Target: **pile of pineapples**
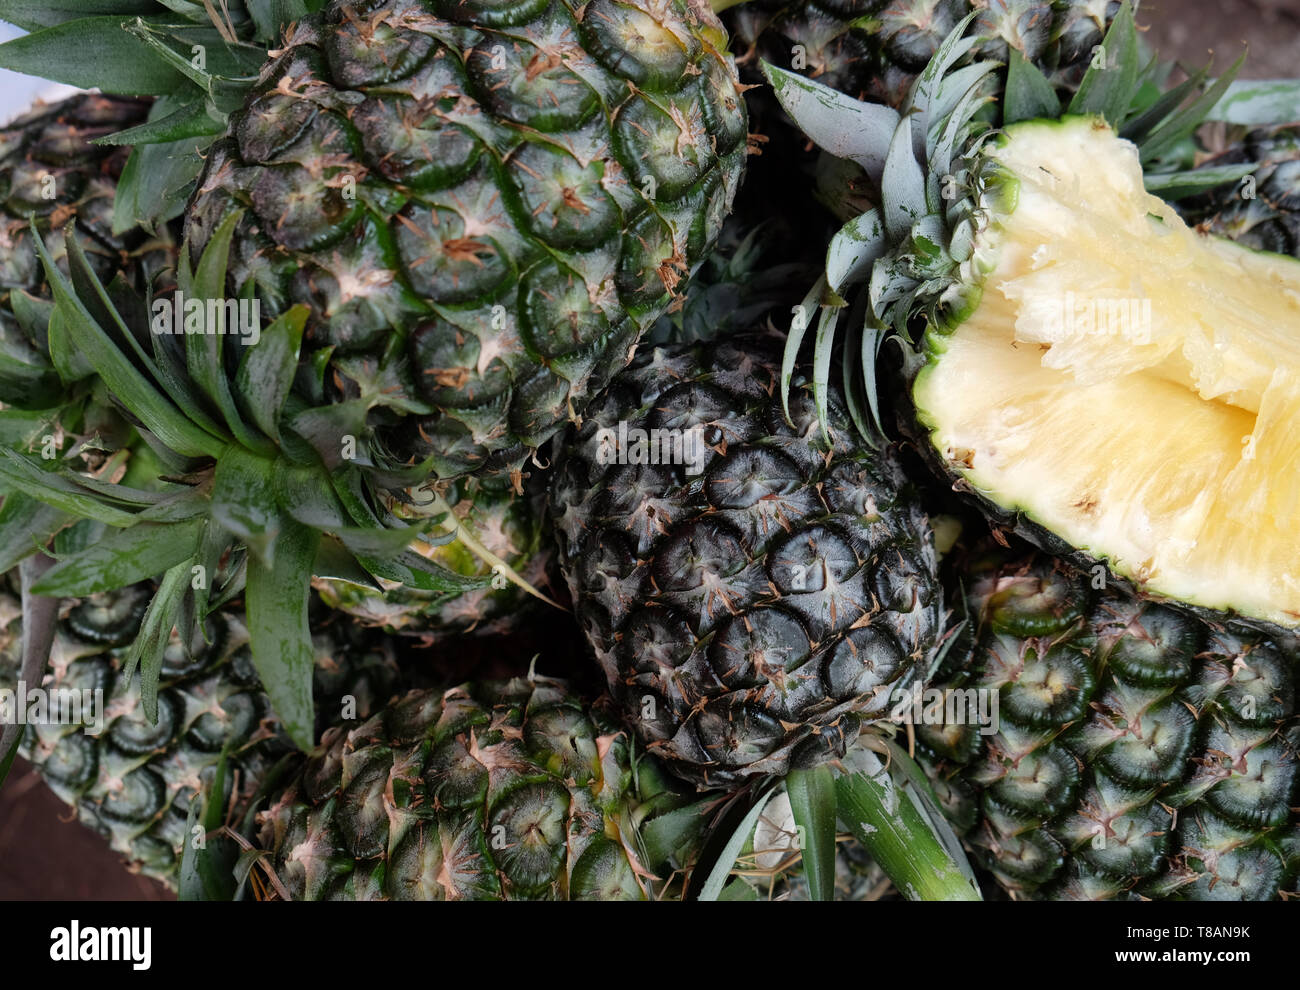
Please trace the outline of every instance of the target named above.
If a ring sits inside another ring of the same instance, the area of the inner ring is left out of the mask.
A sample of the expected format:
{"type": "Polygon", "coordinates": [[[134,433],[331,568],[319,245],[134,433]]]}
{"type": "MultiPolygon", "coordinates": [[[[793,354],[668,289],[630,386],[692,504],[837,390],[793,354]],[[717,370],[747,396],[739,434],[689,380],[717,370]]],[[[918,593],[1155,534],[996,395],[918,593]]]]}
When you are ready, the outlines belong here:
{"type": "Polygon", "coordinates": [[[0,781],[20,756],[129,864],[194,899],[1300,899],[1300,571],[1300,84],[1176,75],[1141,43],[1129,0],[766,0],[710,5],[689,0],[309,0],[99,4],[90,18],[0,0],[0,14],[32,32],[0,48],[0,64],[95,90],[13,120],[0,137],[0,781]],[[81,44],[102,58],[51,57],[81,44]]]}

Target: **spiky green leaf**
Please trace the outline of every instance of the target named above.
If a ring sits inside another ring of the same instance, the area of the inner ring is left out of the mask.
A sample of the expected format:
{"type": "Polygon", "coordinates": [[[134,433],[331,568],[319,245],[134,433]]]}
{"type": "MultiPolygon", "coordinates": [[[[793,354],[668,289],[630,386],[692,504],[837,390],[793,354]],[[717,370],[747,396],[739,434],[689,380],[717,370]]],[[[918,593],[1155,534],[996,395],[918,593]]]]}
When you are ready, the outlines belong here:
{"type": "MultiPolygon", "coordinates": [[[[39,685],[43,683],[52,648],[60,603],[57,599],[37,595],[32,592],[32,585],[53,562],[49,557],[41,554],[26,557],[19,565],[19,586],[21,602],[22,635],[19,679],[29,685],[39,685]]],[[[12,765],[24,728],[19,720],[13,720],[0,725],[0,786],[4,782],[12,765]]]]}
{"type": "Polygon", "coordinates": [[[131,96],[168,94],[185,85],[184,76],[154,56],[149,46],[123,29],[123,25],[128,19],[119,15],[104,15],[62,22],[0,45],[0,67],[14,71],[84,88],[98,87],[105,92],[131,96]]]}
{"type": "Polygon", "coordinates": [[[37,447],[45,447],[47,439],[57,440],[59,407],[30,410],[18,409],[0,409],[0,444],[21,450],[32,451],[37,447]]]}
{"type": "Polygon", "coordinates": [[[239,848],[232,840],[219,834],[226,809],[225,799],[228,768],[228,754],[224,750],[219,757],[211,779],[205,786],[201,801],[192,801],[188,812],[182,858],[177,877],[178,900],[229,902],[235,895],[237,883],[234,873],[239,848]]]}
{"type": "Polygon", "coordinates": [[[1116,129],[1122,126],[1138,87],[1138,78],[1141,67],[1137,33],[1130,0],[1124,0],[1102,41],[1101,63],[1090,66],[1073,97],[1068,109],[1069,114],[1100,114],[1116,129]]]}
{"type": "Polygon", "coordinates": [[[875,262],[890,246],[878,211],[871,209],[849,221],[833,237],[826,254],[826,280],[831,291],[843,296],[847,288],[867,279],[875,262]]]}
{"type": "Polygon", "coordinates": [[[925,174],[915,154],[909,122],[905,120],[896,129],[885,163],[881,180],[882,209],[885,228],[892,239],[897,241],[905,237],[917,220],[926,215],[927,201],[925,174]]]}
{"type": "Polygon", "coordinates": [[[1148,173],[1143,176],[1145,188],[1149,192],[1171,202],[1199,194],[1228,184],[1236,183],[1246,176],[1254,173],[1258,167],[1258,163],[1244,163],[1231,165],[1203,167],[1195,170],[1172,173],[1148,173]]]}
{"type": "Polygon", "coordinates": [[[0,491],[16,491],[74,517],[95,519],[113,526],[131,526],[137,521],[135,514],[105,503],[68,476],[46,468],[35,460],[16,451],[0,448],[0,491]]]}
{"type": "Polygon", "coordinates": [[[698,896],[701,901],[714,901],[718,899],[744,847],[753,834],[763,810],[775,792],[770,790],[755,802],[721,850],[698,896]]]}
{"type": "MultiPolygon", "coordinates": [[[[62,273],[37,236],[36,246],[56,301],[65,320],[64,328],[69,338],[89,356],[97,372],[114,394],[154,433],[166,444],[182,456],[212,456],[220,448],[213,436],[183,415],[173,403],[156,389],[114,343],[73,290],[72,284],[62,273]]],[[[69,229],[66,238],[69,266],[88,273],[98,288],[96,300],[108,306],[107,297],[86,260],[73,232],[69,229]]],[[[129,336],[125,326],[118,329],[129,336]]]]}
{"type": "MultiPolygon", "coordinates": [[[[140,689],[142,704],[146,717],[155,725],[158,717],[158,687],[163,655],[170,641],[172,631],[176,626],[190,578],[189,561],[174,566],[163,575],[147,610],[136,638],[127,652],[123,670],[123,683],[128,685],[138,665],[140,672],[140,689]]],[[[191,640],[189,628],[176,630],[182,642],[188,646],[191,640]]]]}
{"type": "Polygon", "coordinates": [[[1147,139],[1153,129],[1165,121],[1174,110],[1182,104],[1191,93],[1199,89],[1205,81],[1207,69],[1203,67],[1183,82],[1158,95],[1143,109],[1130,118],[1119,132],[1122,137],[1140,145],[1147,139]]]}
{"type": "Polygon", "coordinates": [[[788,399],[794,370],[798,360],[799,351],[818,303],[827,290],[826,275],[822,275],[794,311],[792,321],[783,352],[781,375],[781,390],[783,411],[787,424],[790,420],[788,399]]]}
{"type": "Polygon", "coordinates": [[[876,182],[880,180],[891,138],[898,126],[899,114],[885,105],[858,101],[822,84],[764,62],[762,68],[778,100],[808,138],[834,156],[857,162],[876,182]]]}
{"type": "Polygon", "coordinates": [[[1264,80],[1234,80],[1207,114],[1206,120],[1253,127],[1267,126],[1281,122],[1300,121],[1300,79],[1264,80]]]}
{"type": "Polygon", "coordinates": [[[836,332],[843,309],[839,307],[823,307],[819,319],[818,328],[814,343],[813,376],[814,401],[822,434],[827,435],[829,419],[828,410],[829,374],[836,332]]]}
{"type": "Polygon", "coordinates": [[[143,580],[155,578],[194,555],[198,545],[201,525],[197,519],[185,522],[165,524],[145,523],[111,532],[105,538],[72,557],[61,560],[43,576],[34,589],[39,594],[67,597],[81,597],[125,587],[143,580]]]}
{"type": "Polygon", "coordinates": [[[0,20],[6,21],[30,32],[90,16],[107,15],[142,15],[157,12],[158,8],[157,0],[0,0],[0,20]]]}
{"type": "Polygon", "coordinates": [[[277,505],[274,480],[276,468],[274,460],[261,456],[235,444],[230,444],[217,460],[213,476],[211,517],[224,529],[246,545],[253,556],[260,560],[264,568],[271,568],[280,532],[290,521],[277,505]]]}
{"type": "MultiPolygon", "coordinates": [[[[448,569],[413,551],[405,550],[394,555],[372,556],[349,546],[350,550],[369,572],[384,579],[398,582],[408,587],[430,592],[459,594],[468,591],[488,587],[491,582],[491,576],[471,577],[448,569]]],[[[340,538],[347,547],[349,535],[363,538],[365,542],[370,542],[368,535],[358,529],[340,538]]]]}
{"type": "Polygon", "coordinates": [[[853,754],[852,770],[838,776],[835,781],[836,802],[841,820],[866,848],[904,896],[916,900],[980,900],[979,891],[937,832],[935,824],[924,807],[872,752],[860,749],[853,754]]]}
{"type": "Polygon", "coordinates": [[[264,434],[278,443],[281,439],[279,419],[297,371],[298,355],[308,311],[307,306],[297,305],[285,312],[264,330],[257,345],[246,349],[239,366],[236,381],[237,394],[241,409],[264,434]]]}
{"type": "Polygon", "coordinates": [[[1022,121],[1038,118],[1054,119],[1060,116],[1061,106],[1053,86],[1040,69],[1026,59],[1018,49],[1010,47],[1006,86],[1003,98],[1003,125],[1007,126],[1022,121]]]}
{"type": "Polygon", "coordinates": [[[220,136],[226,125],[226,115],[218,114],[208,100],[200,95],[186,94],[185,98],[173,109],[160,116],[151,113],[149,121],[97,139],[94,144],[111,146],[172,143],[188,139],[220,136]]]}
{"type": "Polygon", "coordinates": [[[204,162],[194,148],[194,141],[180,140],[165,144],[138,145],[133,148],[120,177],[114,202],[113,233],[120,235],[138,226],[152,230],[180,215],[204,162]]]}
{"type": "Polygon", "coordinates": [[[1159,159],[1188,137],[1204,122],[1205,116],[1224,94],[1244,63],[1245,57],[1244,52],[1224,76],[1220,77],[1196,100],[1172,114],[1149,134],[1140,147],[1140,158],[1144,165],[1159,159]]]}
{"type": "Polygon", "coordinates": [[[315,531],[290,519],[285,519],[277,541],[273,563],[269,567],[256,556],[250,556],[247,567],[246,592],[246,610],[253,663],[275,710],[292,741],[304,751],[313,745],[313,724],[312,685],[314,658],[307,615],[311,573],[319,537],[315,531]]]}
{"type": "Polygon", "coordinates": [[[219,411],[227,428],[235,439],[249,449],[265,455],[273,454],[274,448],[245,423],[225,371],[225,338],[241,328],[232,325],[228,304],[238,306],[238,300],[226,297],[226,275],[231,239],[242,214],[234,210],[223,219],[206,246],[192,274],[179,272],[178,288],[184,295],[186,308],[197,301],[203,308],[203,333],[186,336],[185,351],[188,374],[219,411]]]}
{"type": "Polygon", "coordinates": [[[823,765],[814,769],[792,769],[786,777],[786,785],[795,822],[800,830],[802,841],[801,847],[805,878],[809,886],[809,897],[816,902],[834,900],[835,868],[835,851],[837,823],[834,774],[829,766],[823,765]]]}
{"type": "MultiPolygon", "coordinates": [[[[914,149],[918,157],[923,157],[927,142],[926,138],[933,121],[938,118],[939,106],[944,100],[942,95],[951,67],[978,45],[980,39],[976,36],[964,36],[967,29],[979,12],[972,9],[950,32],[940,44],[913,85],[912,104],[914,111],[912,130],[914,149]]],[[[948,99],[955,101],[956,97],[950,93],[948,99]]]]}

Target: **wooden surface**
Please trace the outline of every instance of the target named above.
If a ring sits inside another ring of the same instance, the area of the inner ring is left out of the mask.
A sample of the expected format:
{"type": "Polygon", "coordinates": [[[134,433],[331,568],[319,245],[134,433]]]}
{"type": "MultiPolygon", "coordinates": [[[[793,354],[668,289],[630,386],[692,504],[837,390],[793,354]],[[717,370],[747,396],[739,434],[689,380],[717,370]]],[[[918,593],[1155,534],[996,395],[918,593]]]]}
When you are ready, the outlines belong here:
{"type": "Polygon", "coordinates": [[[128,873],[100,837],[71,818],[70,808],[48,790],[27,763],[17,761],[0,795],[0,900],[106,900],[110,899],[159,900],[171,897],[161,885],[144,877],[128,873]]]}

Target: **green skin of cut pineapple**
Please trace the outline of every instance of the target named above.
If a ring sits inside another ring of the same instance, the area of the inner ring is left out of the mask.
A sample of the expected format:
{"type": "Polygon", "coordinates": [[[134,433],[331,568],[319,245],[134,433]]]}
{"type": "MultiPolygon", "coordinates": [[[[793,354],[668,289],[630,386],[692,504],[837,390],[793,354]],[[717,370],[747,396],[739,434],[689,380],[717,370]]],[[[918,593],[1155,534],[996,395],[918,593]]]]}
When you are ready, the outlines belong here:
{"type": "MultiPolygon", "coordinates": [[[[65,605],[54,642],[44,691],[101,692],[103,722],[98,732],[69,721],[28,724],[19,750],[57,795],[74,807],[80,821],[102,835],[132,869],[174,886],[192,802],[209,791],[223,748],[227,753],[225,806],[242,807],[257,790],[274,763],[293,749],[279,728],[249,657],[242,617],[236,609],[215,613],[206,624],[209,641],[186,650],[176,638],[163,654],[157,722],[145,715],[136,679],[128,686],[120,680],[127,646],[135,636],[148,603],[148,589],[137,587],[65,605]]],[[[395,691],[398,676],[393,656],[379,644],[362,642],[347,628],[331,627],[315,638],[318,717],[322,724],[369,716],[395,691]]],[[[7,595],[0,602],[6,643],[0,657],[0,688],[15,689],[22,646],[18,601],[7,595]]]]}
{"type": "Polygon", "coordinates": [[[933,655],[943,619],[930,526],[910,494],[893,452],[858,448],[847,413],[834,395],[823,424],[806,389],[796,386],[789,406],[794,426],[786,424],[779,393],[779,362],[769,341],[749,336],[729,338],[710,346],[645,348],[588,412],[582,429],[565,437],[550,495],[562,563],[579,617],[624,719],[647,748],[681,777],[701,785],[727,784],[825,763],[843,754],[863,723],[882,716],[892,691],[906,687],[933,655]],[[700,474],[670,456],[664,463],[641,463],[631,448],[619,453],[598,437],[617,437],[621,423],[630,429],[700,431],[700,474]]]}
{"type": "Polygon", "coordinates": [[[642,840],[658,819],[687,805],[689,799],[674,791],[651,759],[635,755],[629,740],[601,711],[583,705],[562,681],[535,677],[410,694],[356,728],[330,730],[292,783],[260,815],[260,840],[281,895],[294,899],[393,900],[638,900],[665,896],[694,854],[703,818],[696,814],[656,853],[642,840]]]}
{"type": "MultiPolygon", "coordinates": [[[[894,331],[902,359],[876,371],[880,336],[864,333],[858,382],[872,408],[880,407],[877,379],[907,389],[893,405],[898,424],[939,472],[993,521],[1086,568],[1099,564],[1135,589],[1200,608],[1208,619],[1236,614],[1277,627],[1293,626],[1290,569],[1287,431],[1265,416],[1239,430],[1233,406],[1274,408],[1281,389],[1271,389],[1270,366],[1289,367],[1291,354],[1261,343],[1296,318],[1295,262],[1194,234],[1147,186],[1185,195],[1216,180],[1184,170],[1178,139],[1195,130],[1196,114],[1171,117],[1173,100],[1146,100],[1162,80],[1158,62],[1143,54],[1129,2],[1123,3],[1106,33],[1107,62],[1092,64],[1067,102],[1034,64],[1012,56],[1003,89],[1001,128],[986,113],[986,84],[1002,67],[969,56],[978,43],[964,19],[943,42],[908,102],[900,108],[853,102],[805,78],[768,66],[775,93],[812,140],[851,156],[874,180],[876,206],[843,226],[829,249],[816,351],[829,357],[842,315],[863,308],[868,326],[894,331]],[[1141,364],[1151,354],[1135,322],[1098,333],[1053,317],[1053,305],[1079,297],[1095,308],[1122,298],[1153,318],[1164,355],[1180,350],[1187,363],[1141,364]],[[1173,289],[1180,277],[1214,289],[1202,295],[1214,313],[1173,289]],[[1168,409],[1135,417],[1130,399],[1137,396],[1168,409]],[[1253,498],[1277,500],[1277,509],[1241,511],[1253,498]],[[1242,547],[1252,531],[1260,533],[1259,549],[1242,547]],[[1238,437],[1250,433],[1249,454],[1243,458],[1238,437]],[[1253,363],[1254,378],[1237,373],[1237,365],[1253,363]],[[1232,391],[1232,404],[1208,399],[1232,391]],[[1233,345],[1220,344],[1229,325],[1233,345]]],[[[789,336],[789,361],[808,335],[797,323],[789,336]]],[[[1208,107],[1232,78],[1222,75],[1200,102],[1208,107]]]]}
{"type": "MultiPolygon", "coordinates": [[[[732,203],[746,155],[746,115],[723,44],[726,36],[707,6],[682,0],[499,3],[494,0],[384,0],[358,13],[342,1],[299,23],[209,156],[186,220],[196,257],[226,215],[243,209],[230,254],[231,292],[254,284],[263,310],[273,315],[300,301],[310,306],[305,346],[329,357],[328,386],[309,399],[317,404],[357,398],[388,409],[375,443],[400,463],[430,458],[438,477],[513,472],[625,363],[636,340],[670,303],[677,284],[702,261],[732,203]]],[[[338,429],[311,438],[331,463],[338,459],[338,429]]]]}
{"type": "Polygon", "coordinates": [[[920,759],[949,815],[977,859],[1006,892],[1017,899],[1113,899],[1266,900],[1295,892],[1300,838],[1296,808],[1300,725],[1295,706],[1296,641],[1271,640],[1252,630],[1206,624],[1197,618],[1111,590],[1094,591],[1089,581],[1042,554],[1016,558],[1004,552],[978,556],[956,566],[968,594],[973,647],[950,654],[933,687],[948,692],[997,691],[1000,724],[988,735],[970,720],[917,727],[920,759]]]}

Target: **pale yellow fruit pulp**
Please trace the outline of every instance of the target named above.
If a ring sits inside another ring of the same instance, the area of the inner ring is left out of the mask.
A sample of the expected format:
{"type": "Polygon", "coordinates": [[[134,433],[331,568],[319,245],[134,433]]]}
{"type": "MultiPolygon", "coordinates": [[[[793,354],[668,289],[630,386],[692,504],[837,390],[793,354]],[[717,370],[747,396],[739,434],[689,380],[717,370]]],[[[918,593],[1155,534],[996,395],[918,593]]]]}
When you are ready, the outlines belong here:
{"type": "Polygon", "coordinates": [[[1216,609],[1232,610],[1288,626],[1300,626],[1300,262],[1254,251],[1191,230],[1167,204],[1145,192],[1136,148],[1096,120],[1021,125],[992,154],[1020,180],[1017,204],[983,233],[980,254],[994,264],[977,311],[949,336],[931,339],[945,353],[920,373],[913,391],[919,413],[953,470],[1005,508],[1020,508],[1033,520],[1155,593],[1216,609]]]}

